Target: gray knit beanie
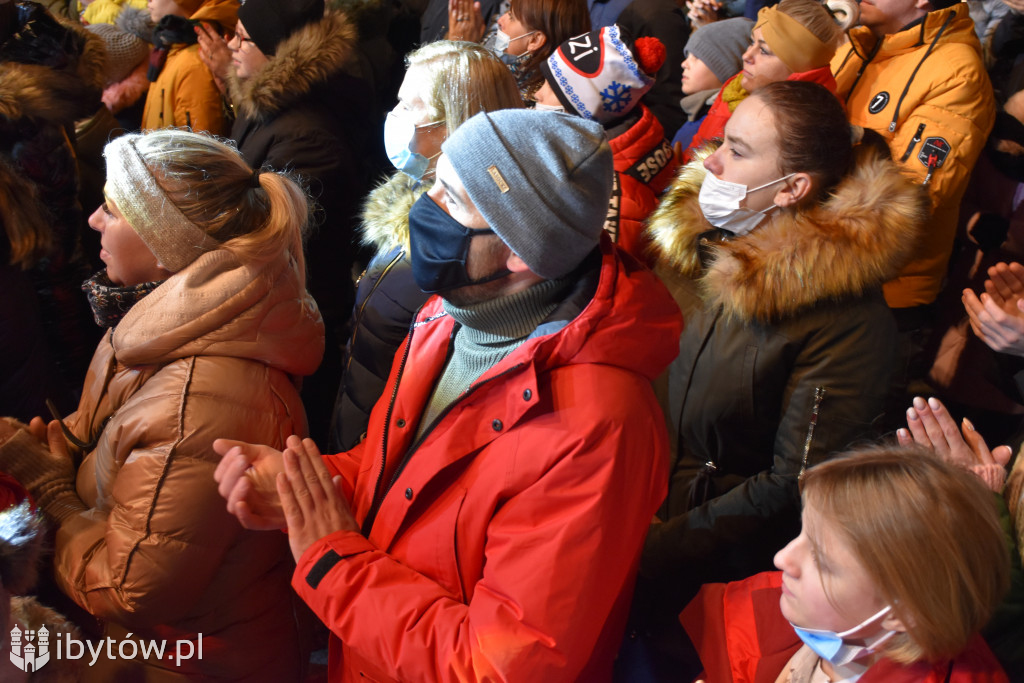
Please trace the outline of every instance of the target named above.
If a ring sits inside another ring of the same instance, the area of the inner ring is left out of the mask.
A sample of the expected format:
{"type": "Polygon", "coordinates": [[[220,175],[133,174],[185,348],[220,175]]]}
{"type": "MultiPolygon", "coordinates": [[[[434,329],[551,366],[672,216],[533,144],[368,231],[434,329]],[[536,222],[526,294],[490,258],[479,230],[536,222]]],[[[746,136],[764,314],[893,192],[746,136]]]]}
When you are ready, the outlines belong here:
{"type": "Polygon", "coordinates": [[[118,83],[123,80],[144,60],[148,59],[150,46],[137,36],[122,30],[113,25],[104,23],[96,23],[84,27],[99,36],[104,42],[107,51],[106,78],[106,84],[118,83]]]}
{"type": "Polygon", "coordinates": [[[601,124],[559,112],[512,109],[478,113],[461,126],[442,144],[442,148],[475,205],[495,233],[538,275],[548,280],[568,275],[597,246],[607,213],[613,180],[612,153],[601,124]]]}
{"type": "Polygon", "coordinates": [[[751,44],[751,32],[755,24],[752,20],[742,17],[738,17],[720,21],[712,22],[702,27],[691,35],[685,47],[686,55],[692,54],[706,65],[722,84],[742,70],[742,55],[751,44]]]}

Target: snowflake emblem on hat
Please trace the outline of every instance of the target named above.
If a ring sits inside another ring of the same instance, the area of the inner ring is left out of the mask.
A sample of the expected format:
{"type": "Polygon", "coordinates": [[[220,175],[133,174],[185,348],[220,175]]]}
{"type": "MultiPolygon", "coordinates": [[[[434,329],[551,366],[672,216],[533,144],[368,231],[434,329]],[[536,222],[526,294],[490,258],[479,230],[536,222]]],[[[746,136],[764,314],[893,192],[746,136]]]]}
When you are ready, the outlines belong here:
{"type": "Polygon", "coordinates": [[[629,104],[631,100],[631,94],[632,88],[625,84],[616,81],[612,81],[609,86],[600,92],[604,108],[609,111],[615,113],[622,112],[629,104]]]}

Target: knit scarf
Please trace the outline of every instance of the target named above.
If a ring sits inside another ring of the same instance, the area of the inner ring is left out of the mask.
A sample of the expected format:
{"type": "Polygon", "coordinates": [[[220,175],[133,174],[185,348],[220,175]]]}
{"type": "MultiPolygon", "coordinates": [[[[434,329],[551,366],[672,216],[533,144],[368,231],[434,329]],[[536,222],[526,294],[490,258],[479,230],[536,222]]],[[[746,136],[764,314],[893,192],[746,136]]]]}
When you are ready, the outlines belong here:
{"type": "Polygon", "coordinates": [[[553,280],[546,280],[518,293],[460,308],[446,301],[443,308],[460,326],[456,328],[453,353],[440,376],[419,424],[419,436],[439,414],[459,397],[477,379],[520,346],[565,297],[574,282],[569,277],[553,280]]]}
{"type": "Polygon", "coordinates": [[[147,77],[150,82],[155,82],[165,65],[170,49],[176,44],[192,45],[199,41],[194,29],[200,23],[175,15],[167,15],[161,19],[154,29],[153,36],[154,49],[151,53],[147,77]]]}
{"type": "Polygon", "coordinates": [[[154,281],[132,286],[117,286],[109,280],[105,268],[82,283],[82,290],[86,292],[97,325],[104,328],[114,327],[135,304],[158,287],[164,281],[154,281]]]}
{"type": "Polygon", "coordinates": [[[742,73],[731,80],[722,90],[722,99],[727,105],[730,112],[734,111],[740,102],[742,102],[750,93],[742,86],[742,73]]]}

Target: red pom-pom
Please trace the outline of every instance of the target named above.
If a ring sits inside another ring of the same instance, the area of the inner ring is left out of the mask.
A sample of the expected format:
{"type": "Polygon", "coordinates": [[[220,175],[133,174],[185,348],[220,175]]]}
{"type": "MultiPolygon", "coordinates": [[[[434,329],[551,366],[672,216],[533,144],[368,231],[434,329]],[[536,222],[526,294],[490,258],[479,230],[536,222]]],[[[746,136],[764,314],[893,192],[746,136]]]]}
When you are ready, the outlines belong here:
{"type": "Polygon", "coordinates": [[[29,495],[26,489],[13,477],[0,471],[0,512],[7,509],[21,504],[29,495]]]}
{"type": "Polygon", "coordinates": [[[662,42],[657,38],[653,37],[641,37],[636,40],[634,46],[634,55],[638,63],[643,71],[648,74],[653,74],[659,70],[665,61],[666,55],[666,49],[662,42]]]}

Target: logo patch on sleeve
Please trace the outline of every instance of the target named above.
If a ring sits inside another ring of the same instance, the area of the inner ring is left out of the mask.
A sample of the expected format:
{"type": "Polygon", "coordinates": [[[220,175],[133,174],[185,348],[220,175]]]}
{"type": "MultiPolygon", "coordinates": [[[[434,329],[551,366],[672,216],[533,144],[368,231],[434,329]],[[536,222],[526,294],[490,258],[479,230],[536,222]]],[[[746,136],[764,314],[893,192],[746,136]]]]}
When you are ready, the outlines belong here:
{"type": "Polygon", "coordinates": [[[871,114],[877,114],[883,110],[887,105],[890,99],[889,93],[885,91],[881,91],[874,96],[869,104],[868,109],[871,114]]]}
{"type": "Polygon", "coordinates": [[[940,168],[951,150],[951,146],[944,138],[938,137],[930,137],[925,139],[918,156],[919,161],[926,167],[931,169],[940,168]]]}

